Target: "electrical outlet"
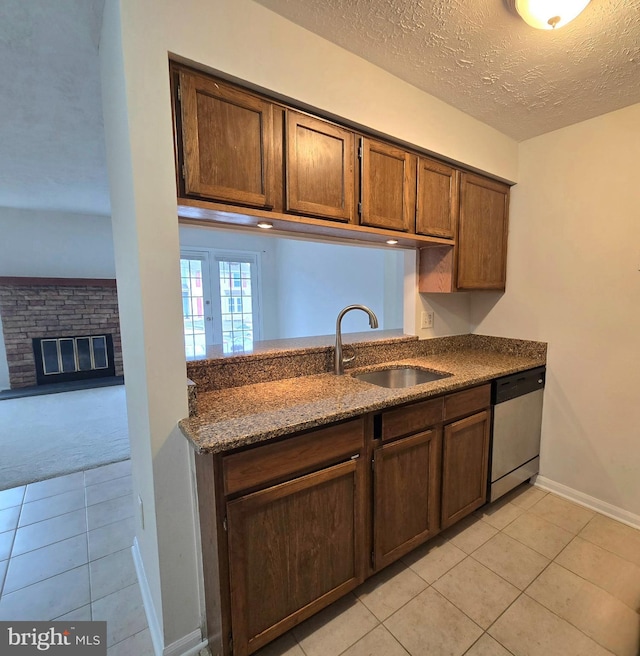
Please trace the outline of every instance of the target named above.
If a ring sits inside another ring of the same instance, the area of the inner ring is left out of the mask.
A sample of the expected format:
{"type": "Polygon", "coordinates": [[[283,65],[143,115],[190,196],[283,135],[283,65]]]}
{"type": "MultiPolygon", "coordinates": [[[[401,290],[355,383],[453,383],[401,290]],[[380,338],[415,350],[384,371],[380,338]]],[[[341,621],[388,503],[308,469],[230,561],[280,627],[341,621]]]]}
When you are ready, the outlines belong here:
{"type": "Polygon", "coordinates": [[[421,328],[426,329],[433,328],[434,315],[433,311],[423,311],[421,314],[421,328]]]}

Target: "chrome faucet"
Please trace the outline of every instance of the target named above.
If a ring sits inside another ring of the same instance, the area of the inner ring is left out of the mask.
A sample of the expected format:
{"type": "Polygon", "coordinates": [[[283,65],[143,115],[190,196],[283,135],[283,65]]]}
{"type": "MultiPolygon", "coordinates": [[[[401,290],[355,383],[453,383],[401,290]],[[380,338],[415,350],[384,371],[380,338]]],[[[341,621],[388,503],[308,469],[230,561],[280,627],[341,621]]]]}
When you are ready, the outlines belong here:
{"type": "Polygon", "coordinates": [[[334,359],[334,375],[344,375],[344,363],[354,361],[355,355],[346,359],[343,357],[343,353],[341,329],[341,321],[344,315],[349,311],[358,309],[367,313],[369,317],[369,324],[372,329],[378,328],[378,321],[374,311],[363,305],[356,304],[345,307],[338,315],[336,323],[336,337],[334,359]]]}

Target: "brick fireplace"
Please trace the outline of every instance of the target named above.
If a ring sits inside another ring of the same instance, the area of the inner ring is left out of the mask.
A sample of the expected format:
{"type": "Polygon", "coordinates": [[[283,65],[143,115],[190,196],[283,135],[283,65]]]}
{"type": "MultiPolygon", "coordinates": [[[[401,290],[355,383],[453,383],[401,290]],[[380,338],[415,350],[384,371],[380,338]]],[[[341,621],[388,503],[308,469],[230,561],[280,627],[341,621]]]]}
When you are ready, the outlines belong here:
{"type": "Polygon", "coordinates": [[[23,278],[0,278],[0,313],[9,371],[10,387],[14,389],[36,385],[37,375],[33,344],[34,339],[56,339],[67,337],[85,337],[110,335],[113,343],[113,361],[116,375],[122,375],[122,359],[116,281],[111,279],[23,278]]]}

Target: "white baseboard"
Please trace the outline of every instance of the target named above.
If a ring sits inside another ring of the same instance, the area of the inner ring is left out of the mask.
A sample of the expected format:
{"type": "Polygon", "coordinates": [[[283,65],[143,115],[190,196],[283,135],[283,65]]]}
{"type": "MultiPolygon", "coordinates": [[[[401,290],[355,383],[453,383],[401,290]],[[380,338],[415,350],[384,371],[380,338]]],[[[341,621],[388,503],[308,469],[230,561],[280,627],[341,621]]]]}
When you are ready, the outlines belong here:
{"type": "Polygon", "coordinates": [[[163,656],[197,656],[201,650],[208,646],[208,640],[202,640],[202,632],[198,629],[193,631],[189,634],[174,642],[164,648],[163,656]]]}
{"type": "Polygon", "coordinates": [[[143,601],[145,611],[154,649],[156,656],[197,656],[201,650],[208,646],[208,640],[202,640],[202,633],[200,629],[195,630],[185,636],[165,647],[163,633],[156,613],[138,545],[137,538],[134,538],[132,549],[133,558],[143,601]]]}
{"type": "Polygon", "coordinates": [[[137,536],[132,547],[132,551],[134,563],[142,596],[145,611],[154,649],[156,656],[162,656],[164,649],[164,641],[163,632],[158,619],[153,602],[151,593],[139,549],[137,536]]]}
{"type": "Polygon", "coordinates": [[[536,486],[581,505],[634,528],[640,529],[640,516],[603,501],[545,477],[538,475],[532,482],[536,486]]]}

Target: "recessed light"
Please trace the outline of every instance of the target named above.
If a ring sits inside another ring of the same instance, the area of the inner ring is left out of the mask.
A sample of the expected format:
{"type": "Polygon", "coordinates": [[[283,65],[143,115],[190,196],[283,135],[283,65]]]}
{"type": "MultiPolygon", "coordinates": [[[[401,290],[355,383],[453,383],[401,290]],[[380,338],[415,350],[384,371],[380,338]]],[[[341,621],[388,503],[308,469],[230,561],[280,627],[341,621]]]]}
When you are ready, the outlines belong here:
{"type": "Polygon", "coordinates": [[[386,240],[386,243],[390,245],[396,245],[398,242],[398,240],[394,239],[390,239],[386,240]]]}
{"type": "Polygon", "coordinates": [[[265,221],[262,221],[257,223],[257,227],[261,228],[262,229],[271,229],[273,226],[273,224],[265,221]]]}

